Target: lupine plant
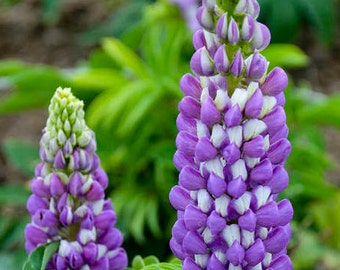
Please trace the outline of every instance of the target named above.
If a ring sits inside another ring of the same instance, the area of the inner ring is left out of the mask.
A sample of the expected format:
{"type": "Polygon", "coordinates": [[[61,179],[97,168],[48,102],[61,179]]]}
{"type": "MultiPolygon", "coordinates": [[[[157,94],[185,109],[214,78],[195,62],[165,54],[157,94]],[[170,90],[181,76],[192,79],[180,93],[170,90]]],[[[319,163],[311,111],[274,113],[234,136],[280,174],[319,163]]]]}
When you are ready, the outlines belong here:
{"type": "Polygon", "coordinates": [[[84,119],[83,102],[74,97],[68,88],[58,88],[50,103],[49,110],[49,117],[40,142],[40,155],[42,162],[37,165],[35,171],[35,177],[31,182],[32,195],[28,199],[27,208],[32,217],[31,223],[27,225],[25,230],[26,244],[26,250],[29,254],[39,246],[53,242],[60,242],[59,247],[48,263],[46,269],[121,269],[127,267],[127,258],[125,250],[121,246],[123,238],[119,230],[115,228],[116,216],[110,200],[105,200],[104,191],[108,184],[108,178],[105,172],[100,166],[100,162],[96,152],[96,143],[93,131],[87,127],[84,119]]]}
{"type": "Polygon", "coordinates": [[[197,11],[197,18],[201,28],[193,35],[193,43],[196,50],[191,59],[191,69],[194,75],[186,74],[181,79],[180,86],[185,96],[179,103],[179,114],[177,120],[178,134],[176,140],[177,150],[174,157],[175,166],[179,171],[179,184],[171,189],[170,196],[171,205],[177,210],[178,218],[172,229],[171,248],[176,257],[182,260],[184,269],[292,269],[292,263],[287,254],[287,245],[291,236],[290,222],[293,215],[292,205],[287,199],[277,200],[278,194],[288,186],[288,175],[284,167],[285,161],[291,150],[291,145],[287,139],[288,131],[284,109],[285,99],[283,92],[288,82],[287,74],[278,66],[268,73],[268,61],[260,53],[270,42],[270,33],[266,26],[256,21],[260,10],[257,0],[223,1],[205,0],[197,11]]]}

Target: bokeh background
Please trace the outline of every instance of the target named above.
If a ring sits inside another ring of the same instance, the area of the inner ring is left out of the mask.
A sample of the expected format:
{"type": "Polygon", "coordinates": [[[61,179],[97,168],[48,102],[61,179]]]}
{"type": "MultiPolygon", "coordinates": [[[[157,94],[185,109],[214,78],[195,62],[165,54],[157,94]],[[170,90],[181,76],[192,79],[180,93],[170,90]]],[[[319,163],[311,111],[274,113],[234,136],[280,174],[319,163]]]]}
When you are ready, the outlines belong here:
{"type": "MultiPolygon", "coordinates": [[[[171,257],[168,243],[175,214],[168,201],[168,192],[177,182],[177,173],[171,161],[175,148],[177,105],[182,96],[178,84],[182,75],[189,71],[189,61],[193,51],[191,43],[192,31],[187,27],[179,8],[165,0],[0,0],[0,250],[0,268],[5,269],[20,269],[25,259],[23,229],[29,218],[24,205],[29,195],[29,181],[33,177],[35,165],[39,162],[38,147],[42,129],[46,123],[48,103],[57,86],[71,87],[75,95],[84,100],[88,125],[96,132],[99,156],[110,177],[110,184],[106,194],[113,201],[118,218],[117,225],[125,235],[125,246],[131,260],[137,254],[144,256],[155,255],[164,262],[171,257]]],[[[273,66],[280,65],[289,73],[290,83],[286,91],[286,111],[293,151],[287,162],[287,168],[290,175],[290,185],[280,197],[288,197],[294,205],[293,236],[288,250],[294,263],[294,269],[318,269],[333,270],[340,269],[340,48],[340,2],[335,0],[260,0],[261,10],[260,20],[269,26],[272,34],[272,45],[263,52],[273,66]]]]}

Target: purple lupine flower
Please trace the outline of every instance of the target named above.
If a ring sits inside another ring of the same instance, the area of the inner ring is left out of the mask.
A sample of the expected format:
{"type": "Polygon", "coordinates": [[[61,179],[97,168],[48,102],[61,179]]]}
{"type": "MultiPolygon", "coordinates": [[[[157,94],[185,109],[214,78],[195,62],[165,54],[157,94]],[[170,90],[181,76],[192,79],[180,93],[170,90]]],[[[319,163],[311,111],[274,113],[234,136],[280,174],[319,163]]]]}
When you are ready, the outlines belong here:
{"type": "Polygon", "coordinates": [[[170,192],[170,202],[177,211],[178,218],[173,227],[170,246],[175,256],[181,259],[185,270],[214,269],[218,270],[265,269],[287,270],[292,269],[292,263],[287,254],[287,245],[291,236],[290,222],[293,215],[292,203],[285,199],[278,201],[278,194],[288,186],[288,175],[284,167],[285,161],[291,150],[291,146],[287,138],[288,130],[284,108],[284,89],[287,85],[288,79],[284,71],[278,67],[269,72],[267,59],[260,52],[270,43],[270,32],[266,26],[256,21],[259,11],[259,5],[256,0],[222,1],[204,0],[197,12],[197,18],[202,27],[194,34],[193,40],[195,51],[191,61],[191,69],[195,75],[185,74],[180,82],[180,86],[185,96],[179,104],[179,115],[176,122],[179,131],[176,141],[177,150],[174,156],[174,163],[179,172],[179,183],[170,192]]]}
{"type": "Polygon", "coordinates": [[[60,241],[59,249],[49,262],[47,269],[109,269],[116,270],[125,268],[127,264],[127,256],[125,251],[122,247],[123,237],[119,230],[115,228],[116,216],[110,200],[105,200],[104,191],[108,184],[108,179],[106,174],[100,166],[98,157],[96,153],[96,144],[94,132],[86,126],[84,118],[83,103],[72,95],[70,89],[58,88],[50,103],[49,110],[49,117],[40,142],[40,155],[42,162],[36,166],[34,178],[31,182],[32,195],[28,199],[27,208],[32,217],[32,222],[25,227],[26,250],[29,254],[37,247],[55,241],[60,241]]]}

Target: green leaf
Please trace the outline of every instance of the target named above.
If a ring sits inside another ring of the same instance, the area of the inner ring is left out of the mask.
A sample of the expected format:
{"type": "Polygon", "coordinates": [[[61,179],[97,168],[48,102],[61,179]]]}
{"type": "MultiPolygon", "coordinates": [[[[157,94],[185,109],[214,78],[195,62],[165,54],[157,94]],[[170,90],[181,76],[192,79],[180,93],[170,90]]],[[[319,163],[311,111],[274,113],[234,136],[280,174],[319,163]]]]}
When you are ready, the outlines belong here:
{"type": "Polygon", "coordinates": [[[296,46],[292,44],[273,44],[266,48],[262,53],[267,59],[270,63],[270,68],[277,66],[288,68],[297,68],[306,67],[309,61],[308,57],[301,49],[296,46]]]}
{"type": "Polygon", "coordinates": [[[4,142],[2,147],[6,158],[9,162],[11,164],[21,171],[24,174],[29,177],[32,177],[34,174],[34,169],[36,165],[39,161],[39,150],[37,146],[32,143],[26,141],[15,139],[8,139],[4,141],[4,142]]]}
{"type": "Polygon", "coordinates": [[[103,40],[102,46],[105,52],[122,68],[124,72],[131,76],[136,76],[140,78],[144,78],[147,77],[146,67],[139,57],[131,50],[121,42],[117,39],[111,38],[107,38],[103,40]]]}
{"type": "Polygon", "coordinates": [[[29,256],[23,267],[23,270],[45,270],[46,266],[53,255],[58,249],[59,247],[60,242],[53,242],[46,245],[40,246],[33,251],[29,256]]]}
{"type": "Polygon", "coordinates": [[[135,270],[163,270],[161,269],[168,270],[178,270],[182,269],[182,265],[179,259],[174,259],[169,262],[159,262],[158,258],[152,255],[144,258],[138,255],[133,258],[132,263],[132,269],[135,270]]]}
{"type": "Polygon", "coordinates": [[[119,88],[128,81],[123,77],[121,73],[111,69],[101,69],[92,69],[78,72],[70,78],[70,82],[71,86],[77,88],[88,89],[92,91],[101,91],[109,89],[119,88]]]}

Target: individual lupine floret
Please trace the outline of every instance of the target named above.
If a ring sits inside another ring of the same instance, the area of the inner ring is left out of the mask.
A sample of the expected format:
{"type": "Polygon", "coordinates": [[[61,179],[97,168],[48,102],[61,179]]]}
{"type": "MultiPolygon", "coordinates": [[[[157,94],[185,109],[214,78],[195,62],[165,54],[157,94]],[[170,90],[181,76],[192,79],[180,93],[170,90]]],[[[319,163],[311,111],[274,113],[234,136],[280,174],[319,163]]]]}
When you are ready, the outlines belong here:
{"type": "Polygon", "coordinates": [[[202,28],[193,35],[193,43],[196,51],[191,60],[191,69],[195,75],[185,74],[180,82],[180,86],[185,96],[179,103],[179,115],[176,122],[179,131],[176,141],[177,150],[174,156],[174,163],[179,172],[179,184],[171,189],[170,202],[177,211],[178,219],[173,227],[170,246],[174,254],[183,261],[183,269],[191,270],[200,269],[263,269],[288,270],[293,268],[286,249],[291,235],[290,221],[293,215],[293,207],[287,199],[277,201],[278,194],[288,186],[288,175],[283,165],[291,150],[291,146],[287,138],[288,130],[284,108],[285,99],[283,92],[288,82],[287,74],[278,66],[268,73],[268,62],[260,52],[270,43],[270,33],[266,26],[256,21],[259,11],[257,0],[223,1],[204,0],[197,12],[197,16],[202,28]]]}
{"type": "Polygon", "coordinates": [[[87,127],[84,119],[83,102],[74,97],[69,89],[58,88],[50,103],[49,110],[49,117],[40,142],[40,155],[42,162],[36,166],[34,178],[31,182],[32,195],[28,199],[27,208],[32,217],[32,222],[25,227],[26,251],[30,254],[36,247],[55,241],[60,241],[59,249],[49,262],[47,269],[92,269],[112,269],[116,270],[125,268],[127,264],[126,252],[121,246],[123,238],[119,230],[115,228],[116,216],[110,200],[105,200],[104,191],[108,184],[108,179],[106,173],[100,166],[99,158],[96,154],[96,144],[94,132],[87,127]]]}

